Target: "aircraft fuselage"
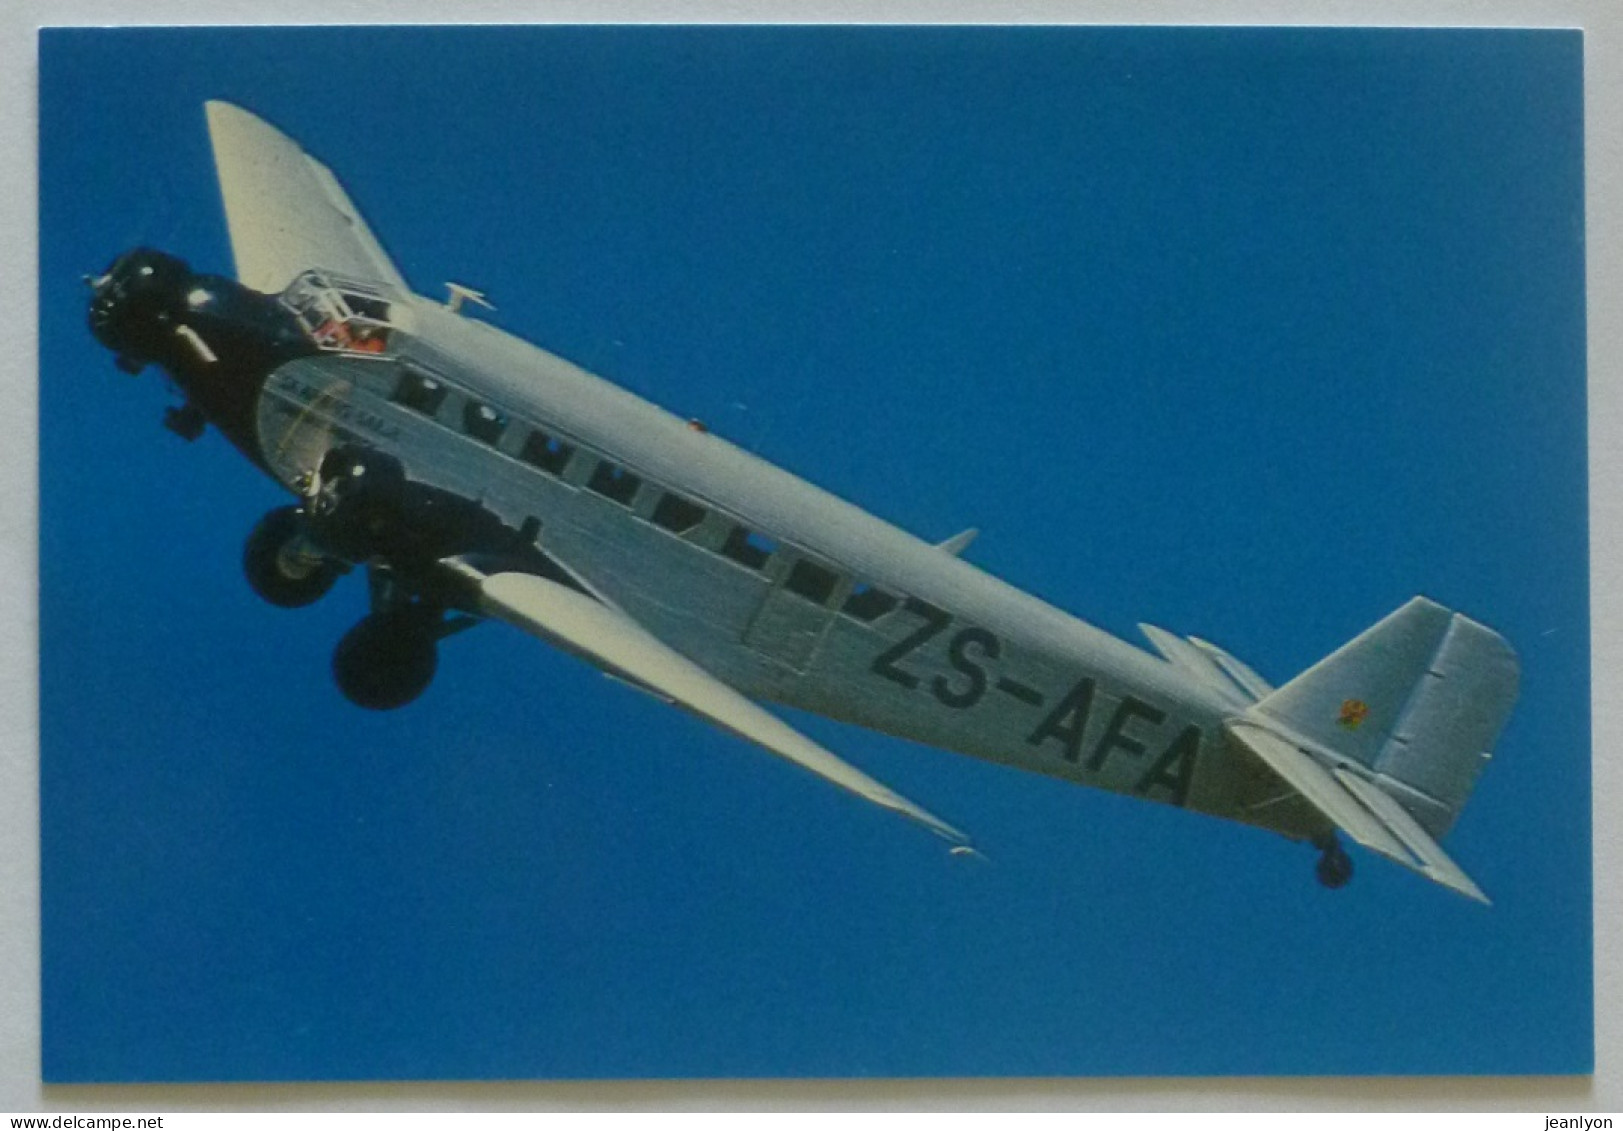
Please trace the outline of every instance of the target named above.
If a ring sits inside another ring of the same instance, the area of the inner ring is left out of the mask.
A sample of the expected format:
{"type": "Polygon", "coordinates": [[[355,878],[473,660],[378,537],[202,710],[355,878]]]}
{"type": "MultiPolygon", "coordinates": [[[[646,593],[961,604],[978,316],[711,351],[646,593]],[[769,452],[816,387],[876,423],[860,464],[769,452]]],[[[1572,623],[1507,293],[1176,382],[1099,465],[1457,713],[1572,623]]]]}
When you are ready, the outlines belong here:
{"type": "Polygon", "coordinates": [[[264,467],[296,491],[329,449],[353,444],[395,455],[411,479],[472,501],[591,579],[595,590],[657,636],[744,693],[939,747],[1088,785],[1270,827],[1294,837],[1312,836],[1324,827],[1269,775],[1231,749],[1221,723],[1246,708],[1244,699],[1192,681],[1172,665],[1074,618],[710,433],[509,334],[419,297],[391,295],[387,351],[325,350],[275,366],[259,392],[254,439],[264,467]]]}

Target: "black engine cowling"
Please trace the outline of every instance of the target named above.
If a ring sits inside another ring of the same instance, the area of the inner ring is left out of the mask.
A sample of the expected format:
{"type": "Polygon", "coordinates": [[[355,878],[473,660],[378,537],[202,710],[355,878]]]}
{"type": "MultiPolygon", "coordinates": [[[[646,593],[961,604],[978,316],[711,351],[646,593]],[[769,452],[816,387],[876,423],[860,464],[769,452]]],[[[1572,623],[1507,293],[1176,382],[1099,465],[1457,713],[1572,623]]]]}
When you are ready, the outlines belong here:
{"type": "Polygon", "coordinates": [[[185,261],[162,252],[140,247],[117,258],[101,277],[92,281],[93,293],[88,312],[89,327],[96,339],[124,360],[137,364],[158,363],[179,377],[204,365],[221,364],[234,371],[253,370],[311,350],[293,315],[274,297],[257,292],[225,277],[192,272],[185,261]],[[188,330],[204,343],[201,348],[181,330],[188,330]],[[212,353],[217,361],[205,361],[205,353],[212,353]]]}
{"type": "Polygon", "coordinates": [[[319,467],[321,489],[311,508],[310,529],[329,552],[351,563],[381,558],[398,564],[429,563],[451,555],[511,552],[519,537],[490,511],[471,499],[409,479],[398,457],[359,445],[342,445],[327,452],[319,467]]]}
{"type": "Polygon", "coordinates": [[[100,277],[91,280],[92,294],[88,310],[88,326],[97,340],[116,355],[120,367],[132,372],[156,363],[173,377],[193,405],[247,451],[251,446],[251,410],[264,377],[279,364],[315,350],[293,314],[274,296],[262,294],[225,277],[193,272],[182,259],[152,249],[139,248],[118,257],[100,277]]]}

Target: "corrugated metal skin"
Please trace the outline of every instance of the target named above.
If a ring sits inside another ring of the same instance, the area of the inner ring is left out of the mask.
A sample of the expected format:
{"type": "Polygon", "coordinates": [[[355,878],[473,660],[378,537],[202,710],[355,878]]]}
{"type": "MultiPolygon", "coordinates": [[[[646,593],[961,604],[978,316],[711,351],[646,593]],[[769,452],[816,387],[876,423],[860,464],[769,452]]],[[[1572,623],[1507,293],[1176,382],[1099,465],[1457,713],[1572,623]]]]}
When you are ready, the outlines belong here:
{"type": "MultiPolygon", "coordinates": [[[[1451,810],[1449,825],[1472,791],[1514,703],[1520,678],[1514,654],[1498,633],[1456,613],[1378,761],[1377,771],[1403,781],[1440,801],[1451,810]]],[[[1435,836],[1446,830],[1430,827],[1435,836]]]]}

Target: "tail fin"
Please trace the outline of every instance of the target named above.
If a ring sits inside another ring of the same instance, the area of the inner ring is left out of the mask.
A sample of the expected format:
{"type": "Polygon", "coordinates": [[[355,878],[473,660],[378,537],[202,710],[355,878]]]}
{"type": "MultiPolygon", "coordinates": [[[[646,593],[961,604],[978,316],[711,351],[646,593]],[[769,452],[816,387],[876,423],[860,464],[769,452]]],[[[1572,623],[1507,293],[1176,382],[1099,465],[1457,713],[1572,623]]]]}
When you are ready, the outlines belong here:
{"type": "Polygon", "coordinates": [[[1520,671],[1514,652],[1498,633],[1423,597],[1417,597],[1258,703],[1252,711],[1274,718],[1321,747],[1364,766],[1376,779],[1403,787],[1393,791],[1430,835],[1440,837],[1451,827],[1470,794],[1515,701],[1520,671]]]}

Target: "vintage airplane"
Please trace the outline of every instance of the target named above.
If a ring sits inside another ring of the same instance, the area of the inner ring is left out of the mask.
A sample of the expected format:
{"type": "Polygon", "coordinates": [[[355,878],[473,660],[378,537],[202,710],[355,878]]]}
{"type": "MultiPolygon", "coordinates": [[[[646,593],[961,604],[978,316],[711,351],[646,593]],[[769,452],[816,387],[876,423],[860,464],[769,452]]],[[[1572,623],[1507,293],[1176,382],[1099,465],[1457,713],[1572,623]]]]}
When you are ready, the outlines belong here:
{"type": "Polygon", "coordinates": [[[455,286],[444,304],[413,294],[331,172],[266,122],[229,103],[205,107],[238,278],[195,273],[182,260],[147,248],[127,252],[91,283],[89,326],[127,372],[159,364],[185,394],[165,423],[187,439],[211,425],[299,500],[266,516],[246,541],[245,571],[265,600],[289,608],[318,600],[345,571],[365,566],[372,612],[340,641],[332,663],[339,689],[363,708],[395,708],[416,698],[433,678],[439,639],[487,618],[509,622],[872,801],[915,819],[967,852],[967,839],[953,827],[844,762],[758,705],[768,700],[1015,767],[1255,825],[1319,847],[1318,879],[1339,888],[1352,874],[1337,832],[1470,897],[1487,898],[1438,846],[1466,801],[1517,695],[1518,663],[1503,638],[1480,624],[1419,596],[1278,690],[1214,644],[1143,626],[1158,656],[1131,646],[962,561],[973,530],[934,546],[611,384],[468,315],[477,293],[455,286]]]}

